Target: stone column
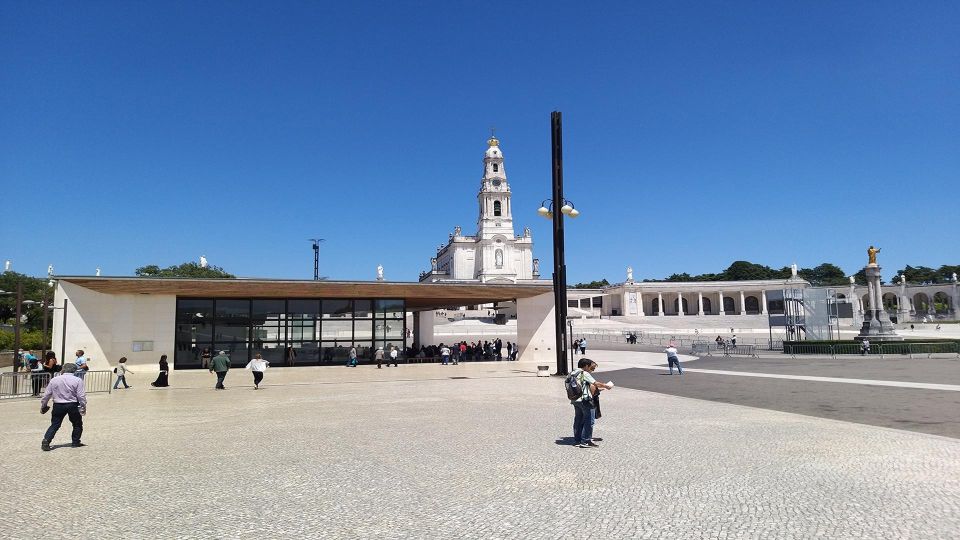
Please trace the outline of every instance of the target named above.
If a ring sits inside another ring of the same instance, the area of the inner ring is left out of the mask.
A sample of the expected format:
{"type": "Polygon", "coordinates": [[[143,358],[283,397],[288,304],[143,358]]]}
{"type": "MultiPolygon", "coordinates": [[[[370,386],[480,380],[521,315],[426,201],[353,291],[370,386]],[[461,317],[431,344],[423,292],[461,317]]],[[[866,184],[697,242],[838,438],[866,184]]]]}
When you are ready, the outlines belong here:
{"type": "Polygon", "coordinates": [[[764,315],[767,311],[767,300],[765,290],[761,290],[761,294],[760,313],[764,315]]]}
{"type": "Polygon", "coordinates": [[[683,308],[683,301],[682,294],[683,293],[679,292],[677,293],[678,299],[677,298],[678,306],[678,316],[683,316],[685,315],[685,311],[683,308]]]}
{"type": "Polygon", "coordinates": [[[954,279],[952,285],[952,312],[954,319],[960,318],[960,290],[958,290],[958,283],[956,279],[954,279]]]}
{"type": "Polygon", "coordinates": [[[746,315],[745,305],[744,292],[745,291],[739,291],[740,301],[740,315],[746,315]]]}
{"type": "Polygon", "coordinates": [[[702,292],[698,292],[698,313],[699,317],[704,315],[703,306],[703,296],[702,292]]]}
{"type": "Polygon", "coordinates": [[[643,317],[645,314],[642,292],[638,291],[637,292],[637,296],[639,316],[643,317]]]}
{"type": "Polygon", "coordinates": [[[928,308],[927,313],[931,316],[931,320],[935,315],[934,300],[936,292],[932,293],[927,292],[928,302],[928,308]]]}
{"type": "Polygon", "coordinates": [[[718,313],[721,316],[725,315],[724,303],[723,298],[724,300],[724,295],[723,291],[718,291],[719,305],[718,313]]]}
{"type": "Polygon", "coordinates": [[[658,293],[658,309],[659,307],[658,315],[660,316],[664,316],[664,309],[662,293],[658,293]]]}

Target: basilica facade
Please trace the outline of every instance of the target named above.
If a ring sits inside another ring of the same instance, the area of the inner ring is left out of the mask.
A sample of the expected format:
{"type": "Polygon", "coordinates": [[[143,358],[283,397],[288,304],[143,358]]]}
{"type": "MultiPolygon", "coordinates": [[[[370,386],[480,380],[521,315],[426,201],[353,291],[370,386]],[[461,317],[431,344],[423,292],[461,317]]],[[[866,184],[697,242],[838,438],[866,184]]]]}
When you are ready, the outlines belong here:
{"type": "Polygon", "coordinates": [[[504,166],[504,158],[497,138],[491,135],[483,159],[483,172],[477,197],[478,203],[477,232],[473,235],[464,235],[459,225],[454,228],[446,243],[439,246],[436,254],[431,259],[431,269],[420,274],[419,282],[452,282],[511,283],[539,281],[539,261],[533,257],[533,240],[529,228],[524,228],[521,235],[515,234],[512,212],[511,192],[504,166]]]}

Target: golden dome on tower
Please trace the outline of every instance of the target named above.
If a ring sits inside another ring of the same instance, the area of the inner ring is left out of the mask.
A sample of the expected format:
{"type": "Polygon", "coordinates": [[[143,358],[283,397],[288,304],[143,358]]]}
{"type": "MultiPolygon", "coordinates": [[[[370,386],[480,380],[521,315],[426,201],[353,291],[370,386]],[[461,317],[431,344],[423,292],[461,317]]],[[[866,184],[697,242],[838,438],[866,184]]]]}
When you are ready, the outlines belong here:
{"type": "Polygon", "coordinates": [[[487,140],[489,148],[490,147],[499,146],[499,140],[493,135],[487,140]]]}

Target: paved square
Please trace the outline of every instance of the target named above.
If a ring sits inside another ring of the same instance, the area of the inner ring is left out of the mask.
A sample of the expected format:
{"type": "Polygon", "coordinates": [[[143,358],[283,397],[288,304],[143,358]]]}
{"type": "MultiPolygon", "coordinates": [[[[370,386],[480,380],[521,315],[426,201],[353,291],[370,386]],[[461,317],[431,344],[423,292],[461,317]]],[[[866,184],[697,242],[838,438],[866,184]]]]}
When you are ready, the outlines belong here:
{"type": "MultiPolygon", "coordinates": [[[[44,454],[38,444],[50,417],[39,415],[35,399],[0,403],[3,455],[0,509],[8,518],[0,531],[1,538],[61,537],[66,538],[566,538],[578,536],[601,538],[949,538],[960,529],[960,440],[761,409],[619,388],[605,394],[596,436],[605,438],[600,449],[578,449],[568,445],[573,415],[558,378],[534,378],[534,366],[509,362],[453,366],[419,365],[396,368],[274,368],[267,373],[265,390],[253,391],[250,373],[232,369],[223,392],[213,391],[213,377],[203,372],[172,372],[170,389],[152,389],[148,373],[131,377],[134,390],[92,395],[82,449],[61,447],[44,454]]],[[[54,444],[70,441],[62,428],[54,444]]]]}

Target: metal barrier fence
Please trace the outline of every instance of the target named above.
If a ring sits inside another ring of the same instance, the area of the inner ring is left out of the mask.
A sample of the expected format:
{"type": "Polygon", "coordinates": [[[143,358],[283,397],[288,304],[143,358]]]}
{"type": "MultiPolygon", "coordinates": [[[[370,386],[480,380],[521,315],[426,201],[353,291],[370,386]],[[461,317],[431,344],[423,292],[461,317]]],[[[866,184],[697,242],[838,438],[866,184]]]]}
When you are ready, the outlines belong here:
{"type": "MultiPolygon", "coordinates": [[[[51,375],[46,372],[2,372],[0,376],[0,399],[31,397],[41,395],[51,379],[51,375]]],[[[110,371],[90,371],[83,374],[86,393],[95,393],[102,392],[111,393],[115,375],[110,371]]],[[[64,374],[68,376],[76,376],[71,374],[64,374]]],[[[60,376],[61,372],[53,375],[60,376]]]]}
{"type": "Polygon", "coordinates": [[[50,374],[45,372],[4,372],[0,374],[0,399],[22,397],[39,396],[50,380],[50,374]]]}
{"type": "Polygon", "coordinates": [[[814,354],[831,356],[844,355],[866,354],[883,357],[887,355],[908,356],[912,358],[925,355],[930,359],[934,354],[943,355],[954,355],[960,359],[960,344],[953,342],[938,342],[924,343],[902,342],[892,342],[890,343],[875,343],[871,344],[869,351],[863,351],[859,343],[790,343],[784,344],[784,352],[793,356],[814,354]]]}

